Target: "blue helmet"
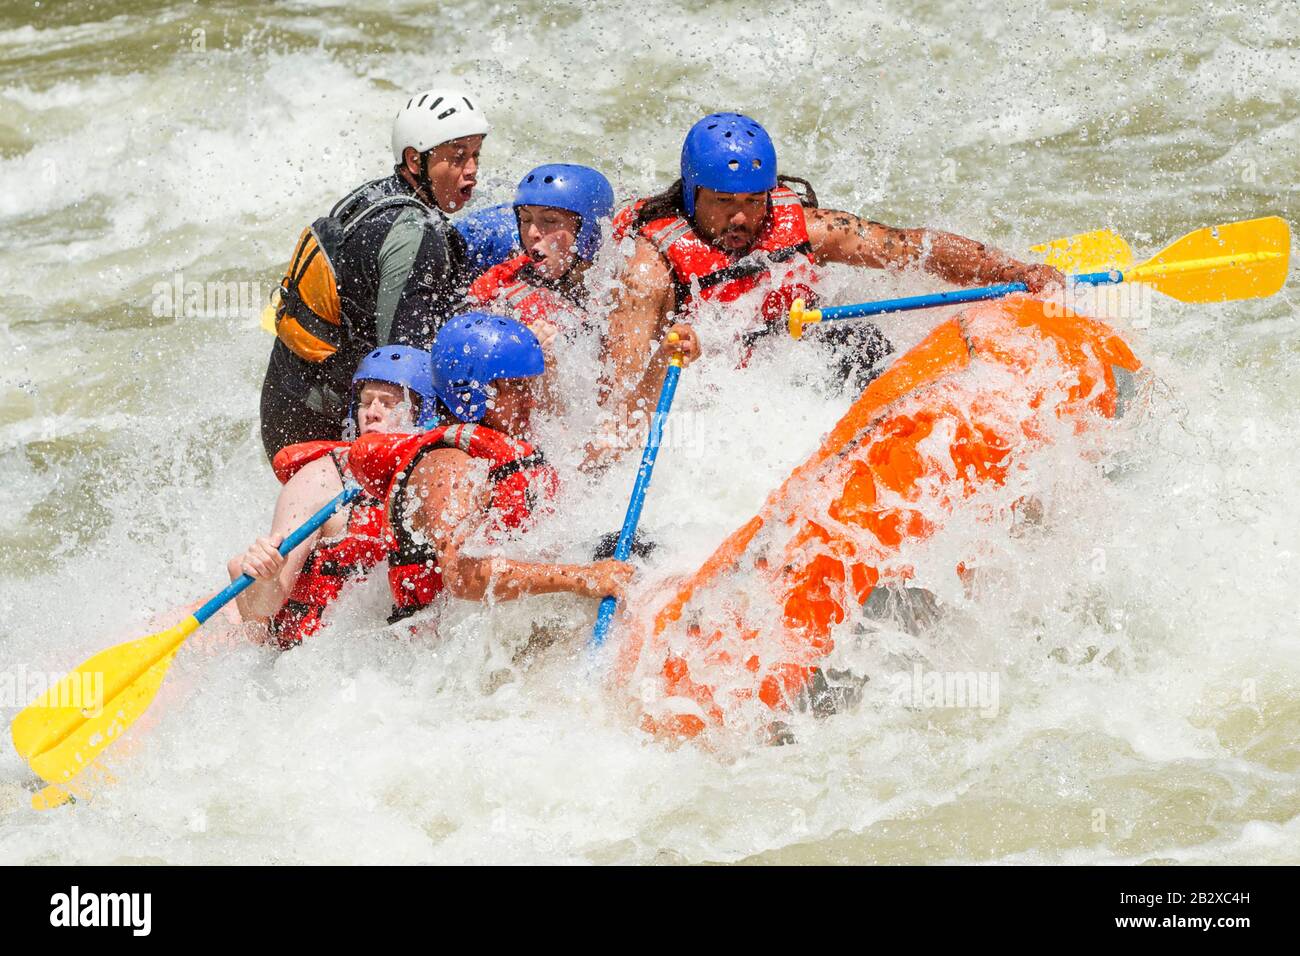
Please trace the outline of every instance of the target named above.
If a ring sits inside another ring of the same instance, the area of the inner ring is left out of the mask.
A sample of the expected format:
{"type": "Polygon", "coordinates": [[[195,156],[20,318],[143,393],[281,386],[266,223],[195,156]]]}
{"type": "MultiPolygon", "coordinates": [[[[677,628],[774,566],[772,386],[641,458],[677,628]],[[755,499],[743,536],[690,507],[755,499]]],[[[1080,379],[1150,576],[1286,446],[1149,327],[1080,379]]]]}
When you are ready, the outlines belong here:
{"type": "Polygon", "coordinates": [[[400,386],[410,390],[419,400],[419,407],[415,411],[415,425],[423,430],[436,422],[436,394],[433,388],[432,372],[429,352],[407,345],[392,344],[375,349],[360,362],[352,379],[349,416],[350,422],[355,426],[358,409],[358,400],[362,385],[365,381],[376,381],[400,386]]]}
{"type": "Polygon", "coordinates": [[[612,217],[614,202],[613,189],[606,177],[593,168],[570,164],[547,164],[535,168],[521,180],[513,202],[516,212],[516,225],[518,207],[528,205],[551,207],[574,212],[580,217],[581,224],[576,243],[576,254],[587,262],[593,259],[601,241],[600,219],[612,217]]]}
{"type": "Polygon", "coordinates": [[[769,191],[777,187],[777,159],[774,144],[765,129],[753,119],[738,113],[714,113],[698,121],[686,135],[681,154],[681,172],[684,206],[688,217],[694,217],[697,189],[703,187],[729,193],[753,193],[769,191]]]}
{"type": "Polygon", "coordinates": [[[488,385],[495,380],[525,378],[541,375],[544,369],[543,353],[534,333],[516,319],[485,312],[471,311],[452,318],[441,328],[432,346],[432,390],[449,410],[461,422],[477,422],[485,415],[489,398],[488,385]]]}
{"type": "Polygon", "coordinates": [[[511,206],[503,203],[467,214],[455,220],[455,226],[467,243],[471,268],[477,273],[481,272],[512,257],[519,249],[516,218],[511,206]]]}

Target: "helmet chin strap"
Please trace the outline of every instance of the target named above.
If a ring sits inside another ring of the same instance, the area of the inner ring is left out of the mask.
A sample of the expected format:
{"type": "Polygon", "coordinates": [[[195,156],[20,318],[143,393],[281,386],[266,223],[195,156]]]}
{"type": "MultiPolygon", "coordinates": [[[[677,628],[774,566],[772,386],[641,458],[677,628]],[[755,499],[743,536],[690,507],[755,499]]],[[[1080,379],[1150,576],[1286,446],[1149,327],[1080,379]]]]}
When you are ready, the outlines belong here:
{"type": "Polygon", "coordinates": [[[439,207],[432,183],[427,171],[428,159],[433,149],[421,153],[417,151],[419,160],[417,173],[412,174],[407,166],[404,158],[402,163],[398,165],[397,170],[404,180],[414,187],[419,198],[426,199],[429,205],[439,207]]]}

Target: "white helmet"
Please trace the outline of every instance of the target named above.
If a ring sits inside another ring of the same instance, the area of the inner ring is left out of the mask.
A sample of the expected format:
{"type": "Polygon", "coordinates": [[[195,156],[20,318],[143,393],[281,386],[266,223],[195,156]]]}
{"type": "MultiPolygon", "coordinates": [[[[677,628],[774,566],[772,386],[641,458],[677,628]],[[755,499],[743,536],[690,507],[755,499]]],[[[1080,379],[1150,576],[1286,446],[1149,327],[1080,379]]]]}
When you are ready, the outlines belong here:
{"type": "Polygon", "coordinates": [[[413,96],[398,112],[393,123],[392,144],[395,162],[401,165],[405,148],[409,146],[423,153],[439,145],[461,137],[487,134],[490,127],[485,117],[460,90],[438,88],[413,96]]]}

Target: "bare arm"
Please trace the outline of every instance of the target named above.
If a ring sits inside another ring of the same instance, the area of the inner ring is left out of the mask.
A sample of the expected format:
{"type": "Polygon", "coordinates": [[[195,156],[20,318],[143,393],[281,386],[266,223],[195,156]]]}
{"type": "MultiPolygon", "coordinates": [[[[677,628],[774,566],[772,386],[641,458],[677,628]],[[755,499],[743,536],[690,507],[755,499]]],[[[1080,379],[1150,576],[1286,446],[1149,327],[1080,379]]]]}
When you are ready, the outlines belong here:
{"type": "Polygon", "coordinates": [[[487,596],[500,601],[513,600],[529,595],[561,592],[596,598],[607,596],[622,597],[632,574],[631,567],[615,559],[575,565],[531,563],[494,556],[472,558],[461,555],[458,550],[453,550],[444,569],[454,568],[454,584],[444,575],[444,583],[454,596],[468,600],[480,600],[487,596]]]}
{"type": "Polygon", "coordinates": [[[681,321],[668,327],[669,318],[676,305],[672,279],[667,264],[649,242],[637,238],[635,254],[628,263],[618,301],[608,320],[599,404],[606,417],[603,434],[588,444],[583,470],[604,465],[622,453],[617,437],[621,425],[629,425],[632,414],[638,410],[648,413],[655,405],[672,357],[679,357],[684,367],[700,356],[701,346],[693,327],[681,321]]]}
{"type": "Polygon", "coordinates": [[[496,555],[476,557],[463,553],[463,545],[480,528],[487,513],[489,490],[482,472],[468,455],[454,449],[439,449],[425,455],[417,465],[408,484],[410,526],[430,541],[438,554],[444,585],[452,596],[468,600],[511,600],[532,594],[565,592],[594,597],[608,595],[621,596],[633,570],[621,561],[605,561],[579,565],[544,564],[512,560],[496,555]]]}
{"type": "Polygon", "coordinates": [[[1040,292],[1049,285],[1063,281],[1062,273],[1049,266],[1024,263],[979,242],[939,230],[894,228],[860,218],[847,212],[825,209],[809,209],[805,211],[814,260],[872,268],[900,269],[919,264],[929,273],[956,285],[979,285],[1007,282],[1024,282],[1032,292],[1040,292]]]}
{"type": "Polygon", "coordinates": [[[320,535],[332,536],[340,532],[345,522],[343,514],[336,514],[324,526],[285,557],[279,556],[277,549],[281,542],[336,495],[342,486],[332,461],[327,457],[307,464],[284,485],[277,500],[270,533],[256,541],[248,551],[228,562],[228,572],[232,581],[244,573],[250,573],[256,581],[236,597],[236,604],[244,621],[266,622],[278,611],[292,590],[308,554],[320,535]]]}
{"type": "Polygon", "coordinates": [[[556,324],[542,318],[528,323],[528,327],[537,337],[543,352],[545,365],[537,390],[538,407],[549,415],[563,415],[566,410],[566,405],[557,384],[558,371],[556,367],[556,348],[558,343],[560,329],[556,324]]]}
{"type": "Polygon", "coordinates": [[[608,319],[605,360],[601,385],[601,407],[613,413],[627,404],[632,395],[644,392],[656,393],[667,367],[667,355],[658,363],[652,360],[647,368],[647,358],[651,356],[656,341],[665,335],[668,317],[676,305],[672,281],[667,265],[654,247],[645,239],[637,238],[635,251],[625,269],[616,304],[608,319]]]}

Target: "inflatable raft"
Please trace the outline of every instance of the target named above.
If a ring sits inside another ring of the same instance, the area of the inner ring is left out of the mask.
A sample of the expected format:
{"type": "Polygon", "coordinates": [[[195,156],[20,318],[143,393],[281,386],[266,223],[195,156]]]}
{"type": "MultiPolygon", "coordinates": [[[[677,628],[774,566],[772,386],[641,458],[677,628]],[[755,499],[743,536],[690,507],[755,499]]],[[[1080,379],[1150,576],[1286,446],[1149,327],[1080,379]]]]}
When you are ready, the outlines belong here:
{"type": "Polygon", "coordinates": [[[1080,432],[1119,415],[1141,365],[1121,337],[1101,323],[1026,295],[972,307],[942,324],[868,386],[819,447],[768,499],[759,513],[732,533],[694,575],[670,583],[631,609],[615,672],[637,699],[642,727],[658,734],[692,737],[712,727],[761,725],[788,708],[816,677],[819,665],[834,648],[834,629],[858,612],[877,588],[910,582],[906,547],[937,532],[946,518],[987,488],[1004,485],[1009,475],[1064,427],[1080,432]]]}

